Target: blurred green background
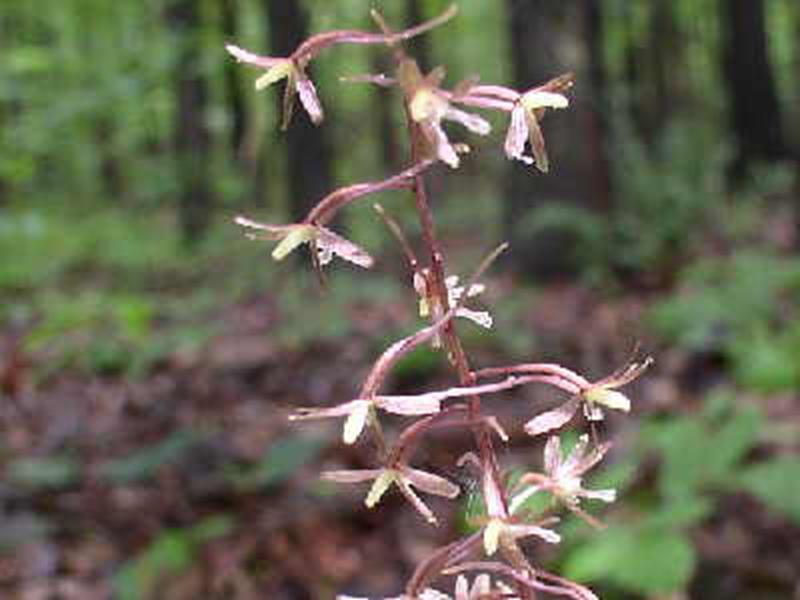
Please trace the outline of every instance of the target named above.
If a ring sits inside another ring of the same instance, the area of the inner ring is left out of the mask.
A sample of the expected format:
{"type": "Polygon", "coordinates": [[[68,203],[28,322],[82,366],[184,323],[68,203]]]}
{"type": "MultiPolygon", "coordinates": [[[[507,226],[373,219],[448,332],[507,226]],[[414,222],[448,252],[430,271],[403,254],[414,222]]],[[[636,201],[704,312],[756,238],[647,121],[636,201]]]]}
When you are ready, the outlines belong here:
{"type": "MultiPolygon", "coordinates": [[[[326,52],[309,67],[327,114],[319,129],[298,112],[289,133],[278,131],[279,90],[253,91],[256,72],[231,60],[222,47],[228,41],[260,53],[285,56],[308,34],[334,28],[374,29],[367,10],[376,5],[396,25],[418,22],[441,12],[449,3],[434,0],[172,0],[31,0],[0,3],[0,592],[8,598],[330,598],[337,592],[396,595],[413,564],[460,531],[458,520],[431,533],[396,497],[366,514],[359,493],[319,484],[320,468],[371,465],[368,453],[340,447],[337,424],[291,428],[285,418],[292,407],[333,404],[351,398],[372,359],[391,341],[419,327],[413,290],[395,243],[366,201],[344,211],[337,226],[379,259],[371,273],[335,264],[323,293],[304,260],[272,263],[267,246],[245,240],[231,218],[240,212],[269,223],[291,222],[335,186],[382,178],[401,169],[408,154],[396,92],[338,81],[341,76],[388,71],[390,64],[378,48],[340,46],[326,52]]],[[[634,415],[606,424],[617,446],[600,478],[620,487],[622,500],[602,514],[610,528],[599,533],[567,520],[567,540],[558,550],[533,548],[534,557],[594,588],[605,598],[796,599],[800,577],[800,201],[800,5],[794,0],[509,0],[461,3],[457,19],[409,46],[426,70],[445,63],[448,87],[476,73],[485,81],[524,89],[568,70],[577,76],[570,109],[544,118],[552,172],[541,175],[502,156],[505,116],[487,115],[496,130],[488,139],[469,138],[472,150],[457,173],[441,167],[430,176],[433,203],[452,273],[467,274],[487,251],[505,238],[513,243],[505,262],[488,275],[484,301],[497,322],[489,333],[460,327],[475,365],[552,359],[598,378],[622,364],[637,341],[657,363],[632,389],[634,415]]],[[[540,469],[540,443],[524,439],[520,426],[545,395],[523,392],[493,403],[513,439],[502,463],[540,469]]],[[[402,362],[392,385],[408,393],[451,381],[442,357],[422,349],[402,362]]],[[[419,232],[408,193],[388,192],[378,199],[417,244],[419,232]]],[[[446,438],[419,458],[441,472],[468,448],[468,438],[446,438]]]]}

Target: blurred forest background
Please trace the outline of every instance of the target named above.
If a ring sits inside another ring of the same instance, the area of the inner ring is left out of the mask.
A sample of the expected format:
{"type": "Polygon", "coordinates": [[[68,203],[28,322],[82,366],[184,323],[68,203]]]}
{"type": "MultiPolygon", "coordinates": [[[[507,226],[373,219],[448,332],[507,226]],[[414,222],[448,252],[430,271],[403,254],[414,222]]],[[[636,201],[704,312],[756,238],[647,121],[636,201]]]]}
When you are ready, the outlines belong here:
{"type": "MultiPolygon", "coordinates": [[[[433,532],[392,495],[375,511],[364,511],[359,491],[320,484],[320,468],[370,466],[367,456],[340,445],[338,423],[296,428],[285,419],[292,406],[330,405],[351,398],[371,360],[390,342],[418,328],[414,294],[396,246],[370,208],[347,210],[340,226],[380,260],[372,273],[336,265],[323,295],[304,261],[272,263],[268,247],[245,240],[230,218],[242,212],[265,222],[288,222],[335,186],[380,178],[401,168],[408,154],[396,92],[339,82],[340,76],[387,70],[386,56],[374,47],[335,47],[310,66],[328,116],[319,129],[298,113],[288,134],[277,131],[278,92],[252,90],[256,72],[231,60],[222,47],[228,40],[262,54],[287,55],[306,34],[333,28],[374,29],[367,11],[374,4],[395,24],[418,22],[445,9],[446,0],[16,0],[0,6],[0,596],[29,599],[246,598],[329,599],[337,592],[395,595],[415,562],[465,528],[470,499],[460,501],[459,516],[433,532]]],[[[429,179],[453,273],[466,273],[495,243],[513,241],[505,263],[488,276],[487,304],[497,320],[491,333],[460,325],[476,365],[548,359],[600,378],[622,364],[638,340],[657,363],[633,388],[634,414],[606,424],[617,445],[601,481],[618,486],[622,500],[602,514],[610,528],[600,534],[571,521],[562,546],[532,551],[555,570],[590,584],[607,600],[684,598],[757,600],[800,599],[800,181],[800,4],[795,0],[463,0],[456,20],[409,45],[425,68],[447,64],[449,86],[470,75],[524,89],[570,69],[577,75],[570,110],[549,114],[543,123],[553,166],[547,176],[506,160],[501,151],[505,120],[492,116],[494,139],[469,139],[474,150],[457,173],[439,167],[429,179]]],[[[541,444],[525,439],[520,426],[548,396],[529,391],[493,401],[512,439],[503,462],[539,468],[541,444]]],[[[410,392],[450,382],[446,363],[434,352],[420,349],[401,363],[394,389],[410,392]]],[[[414,240],[418,231],[407,193],[391,192],[379,199],[414,240]]],[[[430,466],[452,465],[470,440],[453,437],[425,451],[430,466]]]]}

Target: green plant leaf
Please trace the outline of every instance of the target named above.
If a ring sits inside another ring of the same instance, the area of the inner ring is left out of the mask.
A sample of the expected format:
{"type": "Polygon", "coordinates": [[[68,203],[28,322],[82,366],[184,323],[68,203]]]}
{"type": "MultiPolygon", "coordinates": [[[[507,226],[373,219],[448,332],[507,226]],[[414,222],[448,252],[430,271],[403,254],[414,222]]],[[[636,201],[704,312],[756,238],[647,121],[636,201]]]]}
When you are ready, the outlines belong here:
{"type": "Polygon", "coordinates": [[[771,509],[786,515],[800,524],[800,462],[795,458],[786,457],[759,464],[747,468],[739,475],[739,482],[743,488],[756,496],[771,509]]]}
{"type": "Polygon", "coordinates": [[[696,560],[694,549],[685,536],[673,531],[656,528],[633,529],[620,527],[597,536],[579,546],[568,556],[565,566],[565,576],[581,581],[609,581],[630,591],[647,595],[667,594],[684,589],[692,576],[696,560]]]}
{"type": "Polygon", "coordinates": [[[268,448],[263,457],[257,464],[231,476],[236,485],[246,489],[261,488],[278,485],[290,477],[305,464],[315,459],[324,447],[324,441],[318,438],[307,436],[295,436],[281,439],[275,442],[268,448]]]}
{"type": "Polygon", "coordinates": [[[122,485],[146,479],[154,475],[160,468],[169,463],[174,462],[184,455],[201,437],[197,432],[186,430],[175,432],[164,440],[156,444],[134,452],[123,458],[106,462],[101,468],[101,475],[115,484],[122,485]]]}
{"type": "Polygon", "coordinates": [[[70,485],[76,481],[79,475],[79,465],[75,460],[65,457],[44,457],[40,458],[22,458],[14,461],[8,466],[7,477],[13,483],[33,490],[62,488],[70,485]]]}
{"type": "Polygon", "coordinates": [[[178,574],[191,566],[197,552],[202,544],[213,539],[227,534],[233,527],[233,520],[228,515],[217,515],[205,519],[191,528],[165,530],[142,552],[122,567],[116,576],[114,583],[117,595],[122,600],[138,600],[151,597],[158,583],[168,576],[178,574]]]}

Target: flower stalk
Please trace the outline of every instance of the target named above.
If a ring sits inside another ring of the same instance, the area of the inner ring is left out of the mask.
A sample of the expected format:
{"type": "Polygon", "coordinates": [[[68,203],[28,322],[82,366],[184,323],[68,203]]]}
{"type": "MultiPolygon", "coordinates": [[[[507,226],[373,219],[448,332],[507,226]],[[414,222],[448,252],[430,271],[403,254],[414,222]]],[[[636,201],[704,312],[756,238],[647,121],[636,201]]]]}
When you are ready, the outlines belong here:
{"type": "Polygon", "coordinates": [[[521,92],[499,84],[483,84],[475,76],[446,90],[443,67],[423,75],[401,43],[449,21],[457,13],[454,5],[433,20],[395,33],[377,11],[372,13],[381,33],[341,30],[318,34],[302,42],[289,57],[262,57],[229,43],[225,48],[236,60],[265,71],[255,82],[258,90],[285,79],[283,127],[288,126],[296,95],[315,125],[323,121],[322,105],[307,71],[310,62],[326,49],[342,44],[384,45],[397,63],[395,75],[364,75],[342,79],[401,88],[410,153],[409,166],[386,179],[344,186],[323,197],[301,222],[281,225],[265,224],[240,215],[235,220],[252,239],[278,242],[271,255],[279,261],[301,245],[309,245],[315,270],[338,257],[364,268],[371,268],[376,260],[365,250],[326,227],[338,212],[373,194],[394,190],[410,191],[421,233],[418,253],[398,225],[379,204],[375,208],[401,246],[409,268],[420,315],[428,324],[389,345],[375,360],[355,396],[332,406],[298,408],[290,420],[342,419],[342,440],[349,445],[372,443],[374,468],[328,470],[322,478],[339,483],[371,483],[364,504],[371,509],[394,487],[427,522],[437,525],[438,519],[417,492],[453,499],[460,495],[460,487],[439,474],[410,466],[422,439],[449,428],[470,431],[475,447],[457,462],[475,468],[486,513],[476,521],[478,530],[437,550],[417,567],[398,600],[507,598],[533,600],[539,592],[582,600],[597,599],[587,588],[547,572],[532,563],[519,540],[526,537],[550,544],[559,544],[558,517],[550,512],[535,514],[526,501],[538,494],[549,495],[552,507],[573,512],[594,526],[600,523],[582,508],[582,500],[615,501],[617,491],[586,489],[583,476],[604,459],[611,445],[583,435],[568,455],[562,452],[560,438],[552,433],[574,419],[581,408],[588,421],[601,420],[604,408],[629,413],[632,401],[618,389],[640,376],[653,361],[633,362],[608,377],[595,381],[553,362],[529,362],[474,369],[459,335],[455,317],[466,318],[489,330],[493,325],[490,313],[465,307],[465,303],[485,290],[480,278],[507,245],[503,243],[487,256],[463,286],[448,272],[446,257],[426,184],[426,174],[439,162],[457,170],[468,147],[464,142],[451,142],[442,122],[456,121],[472,134],[489,135],[489,123],[472,109],[500,111],[509,115],[510,123],[503,146],[504,155],[547,172],[550,167],[540,121],[547,111],[568,108],[573,78],[569,73],[521,92]],[[529,436],[549,434],[541,470],[529,470],[511,490],[504,485],[494,435],[504,444],[510,440],[502,422],[486,408],[497,395],[526,385],[548,385],[568,396],[559,406],[535,415],[522,426],[529,436]],[[393,395],[385,390],[391,374],[401,359],[426,342],[441,350],[457,382],[448,388],[393,395]],[[452,597],[432,586],[445,575],[458,575],[452,597]],[[381,420],[386,412],[412,421],[401,428],[385,427],[381,420]],[[472,585],[462,573],[475,572],[472,585]]]}

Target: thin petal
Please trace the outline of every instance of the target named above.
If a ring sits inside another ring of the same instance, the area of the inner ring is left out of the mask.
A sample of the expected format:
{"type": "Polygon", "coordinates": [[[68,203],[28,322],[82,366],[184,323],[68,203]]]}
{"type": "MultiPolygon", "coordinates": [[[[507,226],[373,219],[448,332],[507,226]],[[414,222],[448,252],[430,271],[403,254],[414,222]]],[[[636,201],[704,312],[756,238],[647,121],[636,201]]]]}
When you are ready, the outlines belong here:
{"type": "Polygon", "coordinates": [[[456,316],[468,319],[469,320],[486,329],[491,329],[493,325],[493,318],[487,311],[475,311],[462,307],[461,307],[456,310],[456,316]]]}
{"type": "Polygon", "coordinates": [[[507,156],[510,159],[522,160],[524,162],[528,162],[524,156],[524,150],[528,137],[528,126],[524,107],[518,104],[512,109],[510,124],[506,136],[504,149],[507,156]]]}
{"type": "Polygon", "coordinates": [[[530,486],[517,494],[510,500],[509,507],[509,511],[512,515],[516,513],[528,499],[543,489],[539,486],[530,486]]]}
{"type": "Polygon", "coordinates": [[[314,239],[316,232],[314,226],[293,226],[290,230],[275,248],[271,254],[274,259],[279,261],[283,259],[297,247],[314,239]]]}
{"type": "Polygon", "coordinates": [[[355,400],[343,404],[332,407],[318,408],[299,408],[293,414],[289,416],[289,420],[299,420],[342,417],[350,415],[357,406],[364,401],[360,400],[355,400]]]}
{"type": "Polygon", "coordinates": [[[598,463],[599,463],[611,447],[611,443],[605,443],[597,446],[587,455],[582,458],[580,462],[576,467],[575,472],[576,475],[581,475],[592,468],[598,463]]]}
{"type": "Polygon", "coordinates": [[[491,581],[489,575],[485,573],[481,573],[474,580],[471,592],[471,598],[478,600],[488,596],[491,590],[491,581]]]}
{"type": "Polygon", "coordinates": [[[542,172],[546,173],[549,169],[549,161],[546,150],[544,137],[536,117],[533,112],[527,111],[525,115],[529,132],[529,139],[532,151],[537,168],[542,172]]]}
{"type": "Polygon", "coordinates": [[[548,475],[553,476],[559,472],[562,461],[562,457],[560,439],[558,436],[551,436],[547,442],[544,451],[544,467],[545,471],[548,475]]]}
{"type": "Polygon", "coordinates": [[[526,433],[533,436],[545,433],[561,427],[572,419],[582,402],[580,396],[574,396],[568,401],[554,409],[538,415],[526,423],[525,428],[526,433]]]}
{"type": "Polygon", "coordinates": [[[365,500],[365,504],[368,508],[372,508],[379,502],[381,498],[391,485],[391,484],[397,480],[397,473],[393,470],[385,468],[375,480],[365,500]]]}
{"type": "Polygon", "coordinates": [[[483,540],[484,550],[488,556],[492,556],[498,549],[500,536],[506,524],[500,519],[493,519],[484,527],[483,540]]]}
{"type": "Polygon", "coordinates": [[[288,61],[284,58],[279,58],[257,55],[233,44],[226,44],[224,49],[238,61],[268,69],[288,61]]]}
{"type": "Polygon", "coordinates": [[[505,526],[505,531],[514,538],[520,538],[532,536],[538,537],[550,543],[559,543],[561,540],[561,536],[554,531],[533,525],[519,524],[513,524],[505,526]]]}
{"type": "Polygon", "coordinates": [[[318,124],[323,121],[324,115],[323,110],[317,94],[316,89],[312,81],[304,75],[299,75],[296,82],[296,87],[301,103],[314,124],[318,124]]]}
{"type": "Polygon", "coordinates": [[[431,510],[413,490],[405,479],[401,477],[397,479],[398,486],[405,497],[420,514],[430,523],[436,525],[437,523],[437,519],[431,510]]]}
{"type": "Polygon", "coordinates": [[[322,472],[321,478],[328,481],[333,481],[339,483],[357,483],[374,480],[380,476],[385,471],[382,469],[364,469],[360,470],[341,470],[322,472]]]}
{"type": "Polygon", "coordinates": [[[295,78],[297,77],[294,69],[289,74],[284,92],[282,107],[282,115],[281,130],[287,130],[293,115],[295,103],[295,97],[297,93],[295,78]]]}
{"type": "Polygon", "coordinates": [[[449,120],[456,121],[472,132],[481,135],[488,135],[491,131],[491,126],[488,121],[477,115],[463,111],[459,109],[449,106],[444,114],[444,118],[449,120]]]}
{"type": "Polygon", "coordinates": [[[343,259],[353,263],[364,268],[369,268],[373,266],[374,260],[366,251],[343,237],[324,227],[318,227],[317,244],[321,251],[329,251],[343,259]]]}
{"type": "MultiPolygon", "coordinates": [[[[418,600],[451,600],[451,597],[447,594],[439,591],[432,588],[426,588],[418,595],[418,600]]],[[[405,595],[399,597],[387,599],[388,600],[407,600],[410,598],[405,595]]]]}
{"type": "Polygon", "coordinates": [[[437,413],[441,411],[441,397],[432,397],[425,394],[419,395],[397,396],[379,396],[375,398],[375,402],[379,407],[387,412],[394,414],[409,415],[424,415],[437,413]]]}
{"type": "Polygon", "coordinates": [[[424,124],[422,128],[431,142],[435,150],[437,158],[448,165],[452,168],[457,168],[460,164],[460,158],[448,139],[446,134],[439,123],[435,122],[424,124]]]}
{"type": "Polygon", "coordinates": [[[358,438],[365,427],[371,406],[371,402],[364,400],[359,400],[354,402],[351,412],[345,422],[343,429],[343,439],[344,443],[349,445],[354,443],[358,438]]]}
{"type": "Polygon", "coordinates": [[[431,473],[406,467],[402,470],[402,474],[409,484],[427,493],[450,498],[454,498],[458,496],[461,488],[446,479],[431,473]]]}
{"type": "Polygon", "coordinates": [[[503,428],[498,420],[495,416],[490,416],[486,418],[487,424],[491,427],[502,441],[508,442],[509,436],[503,428]]]}
{"type": "Polygon", "coordinates": [[[533,110],[543,108],[549,108],[560,109],[567,108],[569,104],[568,98],[562,94],[545,91],[534,90],[523,95],[520,102],[529,110],[533,110]]]}
{"type": "Polygon", "coordinates": [[[589,402],[599,404],[608,408],[625,412],[629,412],[631,407],[631,403],[629,398],[620,392],[615,390],[609,389],[602,387],[589,388],[584,393],[585,397],[589,402]]]}
{"type": "Polygon", "coordinates": [[[246,228],[258,230],[263,239],[276,240],[282,239],[295,226],[291,225],[273,225],[260,223],[240,215],[234,218],[235,223],[246,228]]]}
{"type": "Polygon", "coordinates": [[[255,81],[255,89],[260,91],[281,80],[288,77],[293,67],[289,61],[283,61],[283,64],[279,64],[270,68],[255,81]]]}
{"type": "Polygon", "coordinates": [[[602,490],[581,490],[580,496],[590,499],[596,499],[610,504],[616,500],[616,489],[604,489],[602,490]]]}
{"type": "Polygon", "coordinates": [[[568,456],[557,470],[547,473],[556,473],[563,476],[579,476],[587,469],[580,469],[589,443],[589,436],[585,434],[580,436],[572,450],[568,456]]]}
{"type": "Polygon", "coordinates": [[[455,600],[470,600],[469,585],[467,578],[461,573],[456,580],[455,591],[455,600]]]}

